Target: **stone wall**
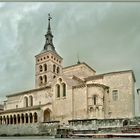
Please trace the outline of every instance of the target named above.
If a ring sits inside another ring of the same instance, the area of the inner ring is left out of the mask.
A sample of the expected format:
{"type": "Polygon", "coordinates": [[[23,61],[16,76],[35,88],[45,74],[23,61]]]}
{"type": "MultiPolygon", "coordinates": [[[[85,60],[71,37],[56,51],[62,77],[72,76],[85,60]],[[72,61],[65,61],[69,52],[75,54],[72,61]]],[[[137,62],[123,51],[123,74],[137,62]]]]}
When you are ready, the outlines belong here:
{"type": "MultiPolygon", "coordinates": [[[[106,130],[110,128],[116,128],[123,127],[123,125],[124,119],[91,119],[89,120],[75,120],[69,121],[70,128],[74,130],[93,130],[106,129],[106,130]]],[[[127,118],[126,121],[127,119],[129,123],[129,121],[127,118]]]]}
{"type": "Polygon", "coordinates": [[[7,136],[5,135],[9,136],[11,136],[18,135],[16,136],[23,135],[23,136],[30,135],[55,135],[58,127],[59,127],[59,123],[57,122],[53,123],[41,123],[25,124],[18,124],[14,125],[16,124],[10,125],[0,125],[0,135],[7,136]]]}
{"type": "Polygon", "coordinates": [[[74,75],[80,78],[85,78],[86,77],[95,75],[95,71],[91,70],[85,63],[81,63],[79,64],[78,64],[68,67],[63,68],[63,74],[68,77],[72,77],[74,75]]]}
{"type": "MultiPolygon", "coordinates": [[[[134,90],[135,82],[132,71],[124,71],[120,72],[114,72],[106,74],[103,74],[103,79],[102,77],[97,79],[92,79],[94,80],[87,81],[87,84],[96,83],[103,84],[109,87],[109,104],[108,102],[109,109],[109,113],[107,118],[130,118],[134,117],[135,113],[135,99],[134,94],[135,96],[134,90]],[[118,99],[114,101],[113,98],[112,94],[113,90],[117,90],[118,92],[118,99]]],[[[106,115],[107,117],[107,114],[106,115]]]]}
{"type": "Polygon", "coordinates": [[[38,128],[38,124],[24,124],[20,125],[16,124],[18,125],[0,125],[0,135],[29,135],[38,134],[39,132],[38,128]]]}

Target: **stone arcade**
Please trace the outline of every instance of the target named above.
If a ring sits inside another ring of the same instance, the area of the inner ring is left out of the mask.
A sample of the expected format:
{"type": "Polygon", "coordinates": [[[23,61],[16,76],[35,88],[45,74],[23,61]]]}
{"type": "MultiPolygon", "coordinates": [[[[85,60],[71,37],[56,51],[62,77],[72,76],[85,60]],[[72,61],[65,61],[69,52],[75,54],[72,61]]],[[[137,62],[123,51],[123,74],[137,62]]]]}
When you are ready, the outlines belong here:
{"type": "Polygon", "coordinates": [[[67,124],[69,120],[99,119],[112,119],[133,118],[135,114],[134,89],[135,81],[135,77],[133,71],[131,70],[112,72],[101,74],[96,74],[96,71],[84,62],[73,65],[67,67],[63,67],[62,63],[64,59],[56,52],[53,42],[53,37],[50,24],[50,15],[48,21],[48,30],[45,36],[46,40],[43,50],[36,56],[35,77],[35,88],[30,90],[9,95],[6,95],[7,99],[4,103],[4,110],[0,114],[0,124],[8,126],[16,124],[16,125],[23,124],[34,124],[41,123],[43,124],[51,122],[55,122],[59,121],[61,125],[62,124],[67,124]]]}

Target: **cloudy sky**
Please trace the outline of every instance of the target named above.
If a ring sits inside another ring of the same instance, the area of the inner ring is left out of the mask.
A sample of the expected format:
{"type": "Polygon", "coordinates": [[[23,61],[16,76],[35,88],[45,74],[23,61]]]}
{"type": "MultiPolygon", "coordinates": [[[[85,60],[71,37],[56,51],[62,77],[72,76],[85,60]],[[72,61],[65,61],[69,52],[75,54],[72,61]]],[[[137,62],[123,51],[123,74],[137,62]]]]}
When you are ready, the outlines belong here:
{"type": "Polygon", "coordinates": [[[121,2],[114,3],[102,2],[99,3],[95,2],[56,2],[53,3],[49,2],[41,3],[37,2],[31,3],[27,2],[13,3],[0,3],[0,98],[1,102],[4,99],[5,95],[34,88],[35,82],[35,60],[34,56],[42,51],[45,40],[44,36],[47,30],[48,16],[50,12],[53,18],[51,22],[52,30],[54,37],[54,44],[57,51],[64,59],[63,65],[66,66],[74,64],[77,62],[77,54],[79,54],[80,60],[82,62],[86,62],[97,71],[97,74],[116,71],[131,69],[134,71],[136,79],[136,88],[140,87],[140,67],[139,63],[140,53],[140,3],[133,2],[129,3],[121,2]]]}

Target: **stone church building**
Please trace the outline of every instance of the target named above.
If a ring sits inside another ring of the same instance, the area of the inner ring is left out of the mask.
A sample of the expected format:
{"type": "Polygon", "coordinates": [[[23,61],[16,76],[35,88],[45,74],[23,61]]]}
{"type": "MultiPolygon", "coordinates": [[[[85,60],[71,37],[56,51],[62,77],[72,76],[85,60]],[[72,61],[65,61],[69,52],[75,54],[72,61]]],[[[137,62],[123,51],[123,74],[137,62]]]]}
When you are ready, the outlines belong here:
{"type": "Polygon", "coordinates": [[[45,36],[46,40],[43,50],[39,54],[35,56],[36,61],[35,68],[35,88],[30,90],[9,95],[6,95],[7,99],[4,103],[4,110],[0,112],[0,124],[8,124],[6,125],[28,123],[47,122],[60,121],[60,123],[66,123],[70,120],[87,119],[107,119],[130,118],[134,117],[135,113],[134,86],[135,88],[135,78],[134,74],[132,70],[119,71],[100,74],[96,74],[96,71],[85,62],[77,62],[77,64],[66,67],[63,67],[63,58],[57,52],[53,43],[53,37],[50,24],[50,16],[48,22],[48,30],[45,36]]]}

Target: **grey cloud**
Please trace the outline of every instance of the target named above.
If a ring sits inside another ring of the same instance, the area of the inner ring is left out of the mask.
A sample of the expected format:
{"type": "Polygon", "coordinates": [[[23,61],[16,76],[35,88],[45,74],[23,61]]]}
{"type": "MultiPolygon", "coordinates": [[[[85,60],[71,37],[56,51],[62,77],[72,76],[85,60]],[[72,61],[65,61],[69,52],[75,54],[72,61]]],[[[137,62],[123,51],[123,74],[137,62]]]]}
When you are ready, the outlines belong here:
{"type": "Polygon", "coordinates": [[[44,35],[47,30],[47,23],[48,13],[50,12],[53,18],[51,22],[52,30],[54,37],[54,45],[59,53],[64,59],[64,66],[73,64],[77,62],[77,52],[79,55],[81,61],[85,61],[95,69],[99,73],[129,69],[133,69],[135,73],[137,81],[137,87],[140,87],[140,77],[138,64],[140,47],[139,48],[140,40],[140,4],[134,3],[130,4],[122,3],[80,3],[76,2],[74,3],[70,2],[66,3],[55,3],[47,2],[45,3],[6,3],[0,7],[0,30],[1,30],[0,37],[0,61],[1,65],[0,70],[0,85],[1,83],[0,92],[1,98],[10,93],[32,88],[34,88],[35,62],[34,56],[40,52],[43,48],[45,41],[44,35]]]}

